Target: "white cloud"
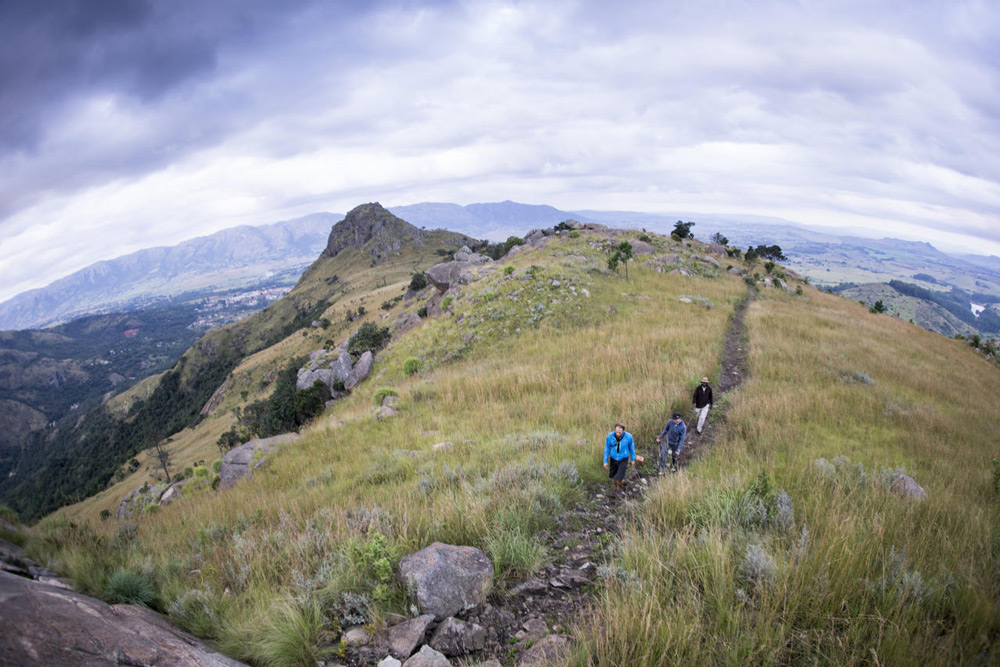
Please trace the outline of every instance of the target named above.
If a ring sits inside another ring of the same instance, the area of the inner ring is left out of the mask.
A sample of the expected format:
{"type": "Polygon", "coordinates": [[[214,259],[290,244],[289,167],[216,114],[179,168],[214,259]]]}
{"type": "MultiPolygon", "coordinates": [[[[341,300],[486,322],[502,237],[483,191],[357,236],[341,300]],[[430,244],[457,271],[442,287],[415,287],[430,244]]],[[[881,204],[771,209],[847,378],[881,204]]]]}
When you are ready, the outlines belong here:
{"type": "Polygon", "coordinates": [[[571,208],[682,210],[773,215],[815,223],[857,225],[973,248],[997,249],[1000,228],[1000,79],[991,36],[1000,12],[982,3],[923,5],[902,17],[890,3],[792,7],[783,3],[731,3],[722,11],[707,5],[641,4],[473,2],[432,6],[389,5],[346,17],[322,3],[288,16],[246,42],[232,39],[216,44],[214,63],[150,101],[103,88],[65,100],[35,150],[0,154],[1,270],[8,291],[40,285],[95,260],[241,223],[262,223],[323,209],[343,212],[362,201],[402,204],[426,200],[469,202],[514,199],[571,208]]]}

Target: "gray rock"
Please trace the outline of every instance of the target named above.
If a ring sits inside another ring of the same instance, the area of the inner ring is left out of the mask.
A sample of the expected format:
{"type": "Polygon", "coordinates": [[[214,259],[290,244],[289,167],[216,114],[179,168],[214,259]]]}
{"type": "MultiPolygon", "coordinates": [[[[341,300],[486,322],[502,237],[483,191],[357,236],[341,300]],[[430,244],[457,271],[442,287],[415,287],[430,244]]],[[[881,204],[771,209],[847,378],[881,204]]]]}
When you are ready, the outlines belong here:
{"type": "Polygon", "coordinates": [[[655,258],[653,261],[663,264],[675,264],[680,262],[680,255],[677,253],[671,253],[655,258]]]}
{"type": "Polygon", "coordinates": [[[181,496],[181,490],[188,480],[185,479],[169,485],[159,498],[159,505],[164,506],[168,505],[181,496]]]}
{"type": "Polygon", "coordinates": [[[542,230],[533,230],[526,234],[523,240],[524,240],[525,244],[532,245],[536,245],[544,239],[545,235],[542,230]]]}
{"type": "Polygon", "coordinates": [[[383,406],[392,407],[396,407],[398,403],[398,396],[392,395],[388,395],[383,398],[382,403],[383,406]]]}
{"type": "Polygon", "coordinates": [[[391,656],[386,657],[377,663],[377,667],[401,667],[402,663],[397,659],[391,656]]]}
{"type": "Polygon", "coordinates": [[[424,645],[419,652],[411,657],[403,663],[403,667],[450,667],[451,663],[445,656],[429,646],[424,645]]]}
{"type": "Polygon", "coordinates": [[[900,473],[894,479],[890,487],[890,491],[895,494],[904,497],[925,500],[928,496],[926,491],[912,478],[907,475],[900,473]]]}
{"type": "Polygon", "coordinates": [[[348,378],[345,382],[345,388],[349,390],[354,388],[360,382],[368,377],[371,372],[373,365],[373,355],[371,351],[365,351],[361,356],[350,372],[348,378]]]}
{"type": "Polygon", "coordinates": [[[337,360],[330,366],[330,378],[326,383],[332,387],[333,381],[340,381],[346,384],[352,371],[353,365],[353,361],[350,355],[345,348],[339,352],[337,360]]]}
{"type": "Polygon", "coordinates": [[[516,585],[510,589],[511,596],[524,595],[538,595],[546,593],[548,589],[548,585],[544,582],[539,580],[529,580],[516,585]]]}
{"type": "Polygon", "coordinates": [[[401,333],[409,330],[417,326],[422,322],[422,318],[415,313],[403,313],[394,321],[392,328],[393,334],[401,333]]]}
{"type": "Polygon", "coordinates": [[[428,280],[439,290],[443,292],[448,290],[451,286],[459,281],[461,275],[467,268],[470,263],[466,262],[453,261],[438,264],[431,267],[425,271],[428,280]]]}
{"type": "Polygon", "coordinates": [[[400,562],[399,573],[404,585],[413,595],[421,612],[435,615],[437,620],[442,620],[457,613],[474,608],[485,601],[493,576],[493,566],[489,558],[479,549],[467,546],[454,546],[436,542],[424,549],[406,557],[400,562]]]}
{"type": "Polygon", "coordinates": [[[525,654],[519,664],[524,665],[549,665],[563,662],[570,648],[569,638],[561,635],[549,635],[536,642],[525,654]]]}
{"type": "Polygon", "coordinates": [[[260,466],[266,459],[268,453],[272,452],[278,445],[296,441],[301,437],[296,433],[287,433],[268,438],[252,440],[229,451],[224,455],[220,475],[220,488],[229,488],[244,476],[252,476],[254,470],[260,466]]]}
{"type": "Polygon", "coordinates": [[[0,561],[22,561],[26,558],[26,554],[23,548],[4,539],[0,538],[0,561]]]}
{"type": "Polygon", "coordinates": [[[728,274],[737,276],[742,275],[742,271],[738,268],[734,266],[734,267],[729,268],[727,271],[728,274]]]}
{"type": "Polygon", "coordinates": [[[486,629],[474,623],[465,622],[450,616],[440,624],[435,631],[429,643],[431,647],[447,656],[458,656],[484,649],[486,640],[486,629]]]}
{"type": "Polygon", "coordinates": [[[705,246],[704,250],[706,253],[722,257],[727,255],[726,247],[720,244],[711,243],[705,246]]]}
{"type": "Polygon", "coordinates": [[[473,253],[467,246],[462,246],[462,248],[454,253],[454,260],[457,261],[464,262],[469,261],[469,259],[473,253]]]}
{"type": "Polygon", "coordinates": [[[376,419],[381,420],[392,418],[399,415],[399,411],[392,407],[384,405],[376,410],[374,416],[376,419]]]}
{"type": "Polygon", "coordinates": [[[633,256],[652,254],[654,250],[653,246],[646,242],[638,240],[631,241],[633,256]]]}
{"type": "Polygon", "coordinates": [[[706,255],[695,255],[694,259],[711,265],[717,267],[721,266],[718,260],[713,257],[706,255]]]}
{"type": "Polygon", "coordinates": [[[431,451],[445,451],[453,449],[453,442],[448,441],[437,443],[431,446],[431,451]]]}
{"type": "Polygon", "coordinates": [[[427,631],[434,621],[434,615],[426,614],[403,622],[390,628],[388,632],[388,639],[391,651],[394,656],[405,659],[411,656],[418,646],[422,645],[427,631]]]}
{"type": "Polygon", "coordinates": [[[132,605],[110,605],[86,596],[0,572],[0,624],[4,629],[0,636],[0,665],[75,665],[89,667],[127,665],[155,665],[159,667],[177,667],[195,665],[210,667],[236,667],[242,664],[211,649],[194,637],[174,627],[152,610],[132,605]]]}
{"type": "Polygon", "coordinates": [[[692,299],[688,297],[683,297],[683,296],[678,299],[682,303],[689,304],[693,303],[692,299]]]}
{"type": "Polygon", "coordinates": [[[355,626],[348,629],[343,635],[343,639],[348,646],[364,646],[370,643],[372,638],[368,631],[362,626],[355,626]]]}

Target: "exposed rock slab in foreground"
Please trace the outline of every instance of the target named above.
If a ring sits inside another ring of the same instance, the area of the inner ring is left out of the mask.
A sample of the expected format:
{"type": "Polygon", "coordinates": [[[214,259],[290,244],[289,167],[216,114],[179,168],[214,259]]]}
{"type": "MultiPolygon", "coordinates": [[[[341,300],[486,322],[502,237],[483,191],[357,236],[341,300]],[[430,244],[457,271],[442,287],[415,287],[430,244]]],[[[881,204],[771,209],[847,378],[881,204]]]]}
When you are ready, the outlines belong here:
{"type": "Polygon", "coordinates": [[[243,664],[210,649],[194,637],[174,627],[151,610],[131,605],[111,605],[77,593],[52,587],[6,573],[0,573],[0,661],[4,665],[69,665],[85,667],[101,667],[109,665],[154,665],[164,667],[198,665],[208,667],[237,667],[243,664]]]}
{"type": "Polygon", "coordinates": [[[399,573],[405,587],[414,594],[421,613],[433,614],[439,622],[450,616],[476,607],[484,602],[493,577],[493,564],[481,550],[467,546],[456,546],[435,542],[424,549],[406,557],[400,562],[399,573]]]}
{"type": "Polygon", "coordinates": [[[297,441],[300,436],[296,433],[286,433],[269,438],[252,440],[227,452],[224,456],[220,473],[220,488],[227,488],[233,485],[238,479],[251,474],[263,461],[267,454],[273,451],[277,445],[297,441]]]}

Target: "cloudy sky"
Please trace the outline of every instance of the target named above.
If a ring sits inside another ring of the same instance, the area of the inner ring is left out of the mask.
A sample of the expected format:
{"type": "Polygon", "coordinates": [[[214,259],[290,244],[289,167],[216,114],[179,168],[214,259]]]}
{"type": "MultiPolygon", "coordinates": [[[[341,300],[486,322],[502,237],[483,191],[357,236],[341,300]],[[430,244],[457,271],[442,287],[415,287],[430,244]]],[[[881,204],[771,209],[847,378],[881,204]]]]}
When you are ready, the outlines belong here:
{"type": "Polygon", "coordinates": [[[97,261],[242,224],[262,224],[319,211],[345,212],[360,202],[379,201],[388,206],[430,201],[466,203],[511,200],[564,208],[772,215],[807,224],[864,228],[886,235],[930,241],[942,248],[1000,255],[1000,6],[997,2],[843,1],[478,2],[394,2],[295,0],[8,0],[0,3],[0,301],[97,261]]]}

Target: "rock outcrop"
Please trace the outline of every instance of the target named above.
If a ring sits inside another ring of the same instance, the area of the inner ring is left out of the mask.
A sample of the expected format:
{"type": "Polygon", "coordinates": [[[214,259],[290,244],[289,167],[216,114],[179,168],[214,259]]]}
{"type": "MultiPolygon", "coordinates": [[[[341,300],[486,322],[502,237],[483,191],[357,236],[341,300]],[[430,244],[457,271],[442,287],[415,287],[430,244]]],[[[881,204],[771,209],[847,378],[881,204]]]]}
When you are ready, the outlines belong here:
{"type": "Polygon", "coordinates": [[[298,440],[300,436],[296,433],[288,433],[264,439],[255,439],[232,449],[224,455],[220,475],[220,488],[227,488],[243,477],[252,475],[254,470],[260,466],[266,459],[266,455],[274,450],[278,445],[298,440]]]}
{"type": "Polygon", "coordinates": [[[928,497],[927,492],[912,478],[902,473],[897,474],[890,487],[890,491],[895,494],[903,497],[923,500],[928,497]]]}
{"type": "Polygon", "coordinates": [[[426,270],[425,274],[430,282],[442,293],[454,285],[467,283],[471,278],[470,268],[480,265],[493,262],[489,257],[472,252],[467,246],[463,246],[460,250],[455,253],[454,261],[441,263],[433,266],[426,270]]]}
{"type": "Polygon", "coordinates": [[[0,571],[0,624],[3,628],[0,638],[0,665],[76,665],[90,667],[128,665],[154,665],[164,667],[198,665],[208,667],[237,667],[242,664],[209,648],[194,637],[177,629],[151,610],[133,605],[110,605],[95,599],[0,571]]]}
{"type": "Polygon", "coordinates": [[[418,228],[397,217],[377,203],[369,203],[354,208],[345,217],[332,228],[324,254],[329,257],[334,257],[347,248],[361,249],[371,242],[369,251],[372,257],[376,258],[400,251],[404,244],[420,246],[424,245],[424,233],[418,228]]]}
{"type": "Polygon", "coordinates": [[[439,621],[482,604],[485,600],[493,577],[493,565],[487,556],[479,549],[468,546],[454,546],[436,542],[424,549],[406,557],[400,562],[399,573],[405,587],[413,594],[421,613],[434,615],[439,621]]]}

